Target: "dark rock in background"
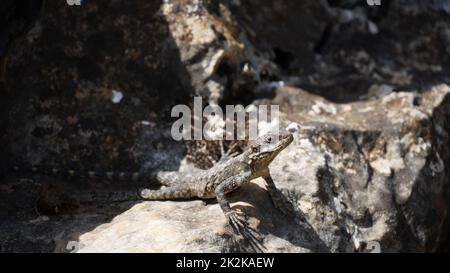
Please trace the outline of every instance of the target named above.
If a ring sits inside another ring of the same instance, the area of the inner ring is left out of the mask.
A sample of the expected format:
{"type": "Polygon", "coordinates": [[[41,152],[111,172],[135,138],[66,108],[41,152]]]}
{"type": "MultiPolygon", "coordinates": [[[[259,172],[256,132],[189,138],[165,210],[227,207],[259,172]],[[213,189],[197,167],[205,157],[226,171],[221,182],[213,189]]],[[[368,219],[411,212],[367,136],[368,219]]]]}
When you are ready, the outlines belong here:
{"type": "Polygon", "coordinates": [[[44,0],[31,0],[17,1],[5,0],[0,3],[0,81],[4,81],[5,73],[5,69],[8,59],[8,54],[13,44],[25,35],[30,29],[38,18],[41,11],[42,11],[44,4],[44,0]]]}
{"type": "Polygon", "coordinates": [[[170,120],[170,110],[175,104],[187,102],[192,90],[189,76],[179,58],[179,51],[174,42],[164,17],[159,11],[161,1],[127,3],[114,1],[88,1],[81,7],[69,6],[63,1],[47,3],[43,16],[10,55],[5,91],[10,97],[7,107],[12,110],[1,118],[8,120],[5,138],[11,153],[17,157],[17,161],[35,165],[52,165],[56,164],[97,167],[119,168],[136,167],[154,153],[150,147],[164,145],[164,140],[160,143],[158,134],[151,133],[151,139],[146,138],[148,155],[144,155],[138,146],[146,131],[153,131],[153,126],[162,126],[170,120]],[[120,101],[114,102],[114,98],[124,97],[120,101]]]}

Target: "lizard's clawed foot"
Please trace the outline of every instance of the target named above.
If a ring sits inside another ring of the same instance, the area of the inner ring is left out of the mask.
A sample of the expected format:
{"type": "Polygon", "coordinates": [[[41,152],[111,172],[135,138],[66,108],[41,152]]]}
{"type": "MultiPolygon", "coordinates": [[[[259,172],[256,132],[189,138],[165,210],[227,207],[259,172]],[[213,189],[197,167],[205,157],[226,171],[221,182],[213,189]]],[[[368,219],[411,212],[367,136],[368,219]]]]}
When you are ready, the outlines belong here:
{"type": "Polygon", "coordinates": [[[247,216],[242,212],[235,211],[231,211],[227,213],[226,216],[232,228],[238,233],[242,230],[246,229],[248,226],[247,216]]]}
{"type": "Polygon", "coordinates": [[[263,253],[265,249],[261,242],[261,238],[257,232],[249,226],[247,216],[242,212],[235,211],[231,211],[225,215],[236,234],[243,236],[243,237],[249,245],[252,251],[259,253],[263,253]]]}

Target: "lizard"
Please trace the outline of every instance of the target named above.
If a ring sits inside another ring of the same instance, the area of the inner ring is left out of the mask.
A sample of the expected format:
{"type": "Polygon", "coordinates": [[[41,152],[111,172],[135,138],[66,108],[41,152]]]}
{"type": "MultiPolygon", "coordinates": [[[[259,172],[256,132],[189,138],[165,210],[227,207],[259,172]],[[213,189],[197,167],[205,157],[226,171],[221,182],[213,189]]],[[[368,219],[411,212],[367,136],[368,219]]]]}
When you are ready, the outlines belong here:
{"type": "MultiPolygon", "coordinates": [[[[237,156],[225,156],[211,168],[206,170],[197,170],[192,172],[160,171],[143,178],[150,180],[155,180],[164,187],[156,190],[145,188],[140,190],[136,193],[118,192],[106,196],[107,200],[111,201],[154,200],[193,199],[211,199],[216,198],[225,216],[232,227],[239,230],[246,227],[246,217],[244,213],[232,210],[226,195],[254,179],[261,177],[266,181],[269,194],[275,207],[285,214],[291,213],[278,192],[269,170],[269,165],[281,151],[285,149],[293,140],[292,133],[287,132],[279,134],[269,133],[250,141],[245,150],[237,156]]],[[[107,172],[102,175],[95,172],[88,172],[84,175],[80,175],[73,170],[69,170],[64,173],[70,176],[91,177],[89,178],[105,176],[110,179],[124,179],[129,178],[136,180],[144,177],[139,173],[119,173],[107,172]]],[[[102,195],[94,193],[88,195],[87,200],[94,200],[102,195]]],[[[63,173],[55,169],[46,173],[52,174],[63,173]]]]}
{"type": "Polygon", "coordinates": [[[223,159],[209,169],[191,173],[179,172],[161,172],[158,176],[158,181],[167,187],[163,189],[155,190],[144,189],[140,191],[140,197],[145,200],[189,199],[194,198],[207,199],[216,198],[226,218],[233,227],[240,228],[245,227],[245,215],[241,212],[232,210],[228,201],[226,195],[254,179],[261,177],[266,181],[269,194],[275,207],[283,212],[287,213],[285,205],[283,201],[278,194],[278,191],[270,174],[269,165],[281,151],[285,149],[293,140],[293,135],[287,132],[279,134],[270,133],[259,137],[255,140],[251,141],[245,151],[237,156],[223,159]]]}

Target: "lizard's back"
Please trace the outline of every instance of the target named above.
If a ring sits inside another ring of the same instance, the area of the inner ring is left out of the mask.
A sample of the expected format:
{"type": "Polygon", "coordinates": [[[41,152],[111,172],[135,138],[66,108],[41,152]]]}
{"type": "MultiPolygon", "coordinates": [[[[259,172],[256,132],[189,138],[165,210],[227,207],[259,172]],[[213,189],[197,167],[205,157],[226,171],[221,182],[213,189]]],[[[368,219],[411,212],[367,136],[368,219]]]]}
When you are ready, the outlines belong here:
{"type": "Polygon", "coordinates": [[[197,197],[204,198],[215,198],[215,191],[216,187],[229,178],[234,176],[240,174],[245,166],[240,157],[236,157],[225,161],[218,163],[211,168],[206,170],[199,170],[192,172],[172,172],[159,175],[158,180],[160,180],[161,184],[166,184],[163,182],[168,181],[174,182],[177,184],[183,184],[191,189],[197,197]]]}

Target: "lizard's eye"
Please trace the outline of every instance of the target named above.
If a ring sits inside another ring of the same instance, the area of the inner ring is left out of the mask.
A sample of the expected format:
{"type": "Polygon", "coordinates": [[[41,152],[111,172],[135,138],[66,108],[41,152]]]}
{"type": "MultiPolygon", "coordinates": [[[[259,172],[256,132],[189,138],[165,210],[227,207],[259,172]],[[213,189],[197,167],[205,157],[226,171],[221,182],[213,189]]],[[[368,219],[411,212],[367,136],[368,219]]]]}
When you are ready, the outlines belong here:
{"type": "Polygon", "coordinates": [[[268,143],[272,142],[272,136],[271,138],[270,136],[266,138],[266,142],[268,143]]]}

